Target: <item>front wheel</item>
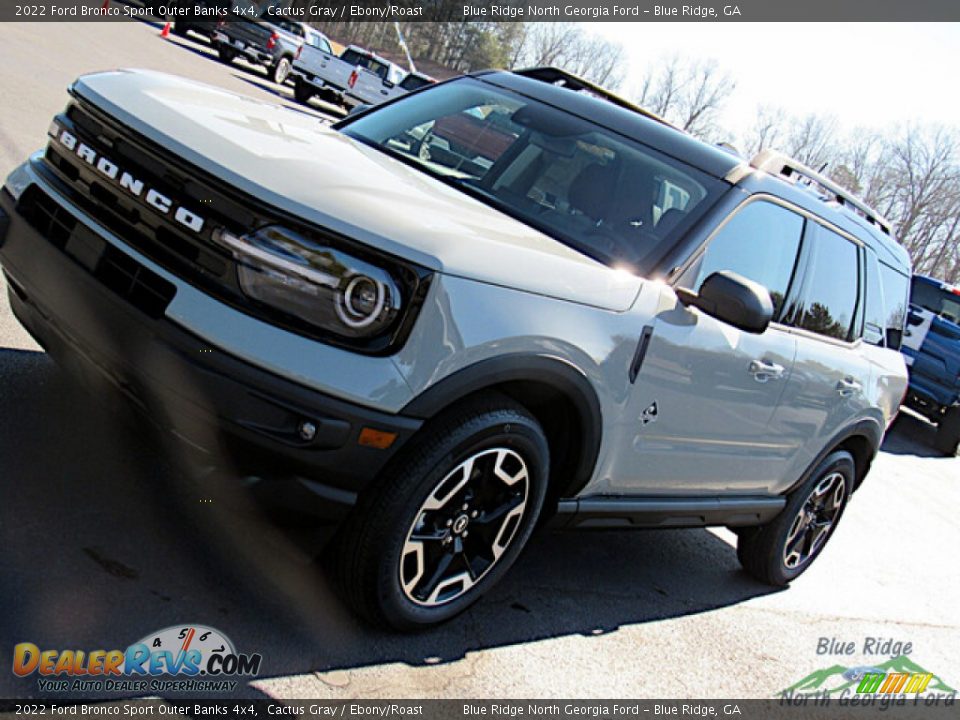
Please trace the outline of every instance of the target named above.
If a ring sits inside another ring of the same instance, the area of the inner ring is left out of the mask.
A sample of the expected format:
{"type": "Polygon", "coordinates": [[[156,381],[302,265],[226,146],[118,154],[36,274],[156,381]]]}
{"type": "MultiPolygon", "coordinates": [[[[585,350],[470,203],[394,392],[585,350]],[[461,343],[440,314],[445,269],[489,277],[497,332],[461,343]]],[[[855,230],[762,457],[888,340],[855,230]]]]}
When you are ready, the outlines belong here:
{"type": "Polygon", "coordinates": [[[425,628],[451,618],[469,607],[508,570],[528,540],[543,504],[549,467],[549,450],[542,427],[524,408],[503,396],[445,414],[429,424],[404,452],[404,456],[363,497],[330,551],[341,590],[350,606],[369,621],[402,630],[425,628]]]}
{"type": "Polygon", "coordinates": [[[943,454],[949,457],[953,457],[957,454],[958,446],[960,443],[960,407],[951,407],[938,422],[937,429],[934,441],[934,447],[943,454]]]}
{"type": "Polygon", "coordinates": [[[232,63],[236,56],[236,52],[222,45],[220,45],[218,49],[218,56],[219,60],[223,63],[228,64],[232,63]]]}
{"type": "Polygon", "coordinates": [[[737,556],[746,571],[756,579],[773,586],[784,586],[804,572],[821,552],[836,528],[852,491],[855,475],[855,465],[852,457],[847,451],[835,451],[823,460],[807,481],[791,495],[783,511],[772,521],[766,525],[741,531],[738,536],[737,556]]]}

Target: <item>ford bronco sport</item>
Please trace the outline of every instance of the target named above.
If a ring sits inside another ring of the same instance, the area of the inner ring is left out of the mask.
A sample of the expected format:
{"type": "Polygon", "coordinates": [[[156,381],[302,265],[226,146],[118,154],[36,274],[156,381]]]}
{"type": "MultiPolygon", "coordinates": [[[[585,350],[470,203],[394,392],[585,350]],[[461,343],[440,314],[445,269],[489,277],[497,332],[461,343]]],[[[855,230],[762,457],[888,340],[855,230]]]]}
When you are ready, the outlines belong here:
{"type": "Polygon", "coordinates": [[[895,343],[903,328],[910,260],[883,219],[832,182],[778,154],[764,153],[750,162],[688,136],[638,107],[562,71],[544,68],[522,72],[482,72],[434,85],[349,117],[330,129],[309,115],[156,72],[119,71],[83,76],[70,88],[71,100],[50,126],[48,145],[8,176],[3,193],[0,253],[13,312],[44,348],[64,363],[108,378],[175,434],[218,452],[279,493],[298,489],[342,521],[329,555],[351,606],[369,620],[409,629],[440,622],[464,610],[507,571],[540,521],[571,529],[729,526],[739,535],[738,555],[746,571],[766,584],[785,585],[805,571],[825,546],[871,463],[906,388],[907,370],[895,343]],[[457,127],[456,152],[440,152],[430,128],[457,127]]]}

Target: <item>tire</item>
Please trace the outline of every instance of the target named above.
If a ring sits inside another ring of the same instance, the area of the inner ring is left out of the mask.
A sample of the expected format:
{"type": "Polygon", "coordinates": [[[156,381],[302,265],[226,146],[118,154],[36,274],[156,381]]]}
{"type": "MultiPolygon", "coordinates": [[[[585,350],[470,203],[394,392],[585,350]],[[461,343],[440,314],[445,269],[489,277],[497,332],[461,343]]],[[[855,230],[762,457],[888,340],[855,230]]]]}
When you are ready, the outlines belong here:
{"type": "Polygon", "coordinates": [[[218,57],[220,61],[226,64],[231,64],[236,57],[236,53],[232,50],[221,45],[217,49],[218,53],[218,57]]]}
{"type": "Polygon", "coordinates": [[[172,25],[172,33],[180,37],[187,37],[189,29],[189,26],[181,21],[174,21],[172,25]]]}
{"type": "Polygon", "coordinates": [[[291,60],[289,56],[282,56],[269,69],[270,78],[278,85],[283,85],[289,76],[292,68],[291,60]]]}
{"type": "Polygon", "coordinates": [[[294,87],[294,97],[297,102],[304,105],[308,105],[310,100],[314,94],[313,90],[307,85],[307,83],[299,78],[297,78],[294,87]]]}
{"type": "Polygon", "coordinates": [[[773,586],[784,586],[803,573],[813,562],[828,542],[841,518],[850,496],[855,478],[855,462],[847,451],[835,451],[820,463],[805,483],[791,494],[783,511],[767,525],[742,531],[738,537],[737,553],[739,561],[748,574],[760,581],[773,586]],[[821,510],[813,509],[822,503],[821,510]],[[816,520],[808,524],[808,519],[816,520]]]}
{"type": "Polygon", "coordinates": [[[960,407],[952,407],[946,412],[937,425],[937,429],[933,444],[936,450],[948,457],[955,457],[960,443],[960,407]]]}
{"type": "Polygon", "coordinates": [[[543,504],[549,470],[549,448],[541,425],[521,406],[499,395],[448,411],[429,423],[362,497],[340,531],[328,555],[339,589],[348,605],[370,623],[406,631],[424,629],[447,620],[467,609],[509,569],[530,537],[543,504]]]}

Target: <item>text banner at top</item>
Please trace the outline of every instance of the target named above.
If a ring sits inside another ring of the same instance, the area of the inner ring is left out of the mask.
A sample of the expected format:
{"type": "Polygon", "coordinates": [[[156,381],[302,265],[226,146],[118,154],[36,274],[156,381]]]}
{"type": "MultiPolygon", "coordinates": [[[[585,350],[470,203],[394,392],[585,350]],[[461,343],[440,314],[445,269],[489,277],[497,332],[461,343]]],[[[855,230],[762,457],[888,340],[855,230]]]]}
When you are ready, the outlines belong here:
{"type": "MultiPolygon", "coordinates": [[[[505,0],[499,2],[438,0],[267,0],[259,2],[252,0],[37,0],[33,2],[5,0],[0,4],[0,22],[87,21],[159,21],[170,20],[243,21],[247,19],[287,19],[308,22],[330,21],[373,22],[396,21],[409,22],[456,21],[572,22],[777,22],[812,21],[847,22],[960,21],[960,2],[953,0],[727,0],[721,2],[680,3],[667,0],[647,2],[584,0],[575,1],[505,0]]],[[[758,44],[775,43],[775,38],[758,38],[758,44]]]]}

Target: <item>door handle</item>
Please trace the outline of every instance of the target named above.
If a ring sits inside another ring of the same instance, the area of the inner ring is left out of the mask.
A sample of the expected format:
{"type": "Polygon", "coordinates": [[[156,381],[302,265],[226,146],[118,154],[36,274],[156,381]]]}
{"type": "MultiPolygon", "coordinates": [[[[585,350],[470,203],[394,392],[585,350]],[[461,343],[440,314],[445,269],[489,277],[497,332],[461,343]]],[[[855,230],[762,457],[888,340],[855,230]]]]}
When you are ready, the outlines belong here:
{"type": "Polygon", "coordinates": [[[748,370],[754,377],[757,382],[764,383],[771,379],[776,380],[782,378],[785,368],[779,364],[763,361],[765,360],[752,360],[748,366],[748,370]]]}
{"type": "Polygon", "coordinates": [[[837,383],[836,388],[840,395],[846,397],[862,389],[862,384],[851,378],[848,377],[841,380],[837,383]]]}

